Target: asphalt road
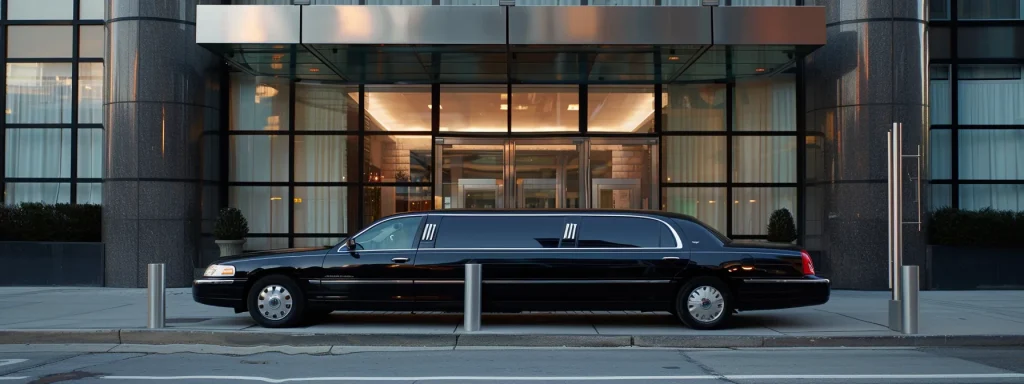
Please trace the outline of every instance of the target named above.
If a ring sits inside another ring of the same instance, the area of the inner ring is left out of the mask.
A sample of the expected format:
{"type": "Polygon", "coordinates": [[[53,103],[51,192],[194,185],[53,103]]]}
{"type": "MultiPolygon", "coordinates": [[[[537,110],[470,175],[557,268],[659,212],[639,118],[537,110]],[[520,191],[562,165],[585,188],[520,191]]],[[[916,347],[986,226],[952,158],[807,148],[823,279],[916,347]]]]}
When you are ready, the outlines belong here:
{"type": "Polygon", "coordinates": [[[626,349],[490,349],[361,351],[357,350],[335,350],[321,355],[270,353],[231,355],[196,353],[96,353],[44,352],[26,348],[24,352],[9,346],[0,355],[0,383],[146,383],[163,382],[186,383],[280,383],[300,382],[321,383],[565,383],[675,383],[698,384],[727,383],[1024,383],[1024,348],[886,349],[723,349],[718,350],[626,349]]]}

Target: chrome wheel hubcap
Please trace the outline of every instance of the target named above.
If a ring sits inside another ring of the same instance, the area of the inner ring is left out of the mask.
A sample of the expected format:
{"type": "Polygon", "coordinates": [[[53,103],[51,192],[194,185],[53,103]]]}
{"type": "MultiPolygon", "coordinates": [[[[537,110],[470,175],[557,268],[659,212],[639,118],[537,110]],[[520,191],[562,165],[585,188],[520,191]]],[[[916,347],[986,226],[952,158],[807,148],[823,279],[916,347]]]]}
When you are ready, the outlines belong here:
{"type": "Polygon", "coordinates": [[[719,319],[724,312],[725,308],[724,306],[725,302],[723,295],[716,288],[708,286],[700,286],[691,291],[687,300],[687,310],[694,319],[703,323],[710,323],[719,319]]]}
{"type": "Polygon", "coordinates": [[[283,287],[278,285],[270,285],[263,288],[258,297],[257,304],[261,315],[267,319],[272,320],[280,320],[287,316],[291,311],[293,307],[293,298],[289,291],[283,287]]]}

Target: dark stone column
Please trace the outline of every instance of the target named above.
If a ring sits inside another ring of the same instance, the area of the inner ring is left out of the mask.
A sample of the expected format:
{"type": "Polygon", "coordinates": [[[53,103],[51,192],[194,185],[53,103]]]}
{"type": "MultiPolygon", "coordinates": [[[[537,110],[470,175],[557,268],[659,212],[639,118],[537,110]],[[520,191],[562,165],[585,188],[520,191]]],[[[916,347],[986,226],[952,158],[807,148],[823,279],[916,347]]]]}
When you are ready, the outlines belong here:
{"type": "MultiPolygon", "coordinates": [[[[903,154],[915,154],[918,145],[926,149],[928,122],[927,12],[924,0],[813,0],[808,5],[826,6],[828,39],[826,45],[805,59],[806,77],[806,117],[808,134],[818,136],[808,140],[807,173],[808,180],[806,228],[810,250],[821,252],[822,267],[833,280],[835,288],[856,289],[887,289],[888,232],[887,228],[887,148],[886,133],[895,121],[903,123],[903,154]]],[[[904,159],[903,221],[916,221],[918,211],[916,180],[917,168],[913,159],[904,159]]],[[[918,232],[917,225],[903,225],[905,264],[921,265],[924,278],[925,232],[918,232]]]]}
{"type": "Polygon", "coordinates": [[[145,287],[148,263],[165,263],[168,287],[182,287],[190,285],[201,242],[202,206],[212,204],[204,201],[203,182],[205,170],[203,149],[204,131],[218,131],[220,109],[218,61],[212,54],[195,43],[196,0],[164,0],[158,1],[108,0],[106,70],[106,144],[103,225],[103,240],[106,250],[105,284],[117,287],[145,287]]]}

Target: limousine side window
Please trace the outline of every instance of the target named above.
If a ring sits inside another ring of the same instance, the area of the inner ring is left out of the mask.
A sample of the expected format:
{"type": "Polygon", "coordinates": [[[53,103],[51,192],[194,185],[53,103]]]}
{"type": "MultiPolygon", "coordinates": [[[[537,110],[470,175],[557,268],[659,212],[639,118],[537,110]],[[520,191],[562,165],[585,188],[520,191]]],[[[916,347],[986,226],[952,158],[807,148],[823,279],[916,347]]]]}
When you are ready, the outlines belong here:
{"type": "Polygon", "coordinates": [[[560,216],[445,216],[439,224],[435,241],[435,248],[516,248],[520,249],[539,248],[557,248],[564,232],[565,218],[560,216]]]}
{"type": "Polygon", "coordinates": [[[675,240],[667,226],[655,220],[632,217],[601,217],[584,217],[578,235],[578,247],[583,248],[643,248],[676,247],[675,240]]]}
{"type": "Polygon", "coordinates": [[[412,216],[393,219],[382,222],[355,237],[356,247],[356,251],[369,250],[388,250],[413,249],[416,236],[422,217],[418,216],[412,216]]]}

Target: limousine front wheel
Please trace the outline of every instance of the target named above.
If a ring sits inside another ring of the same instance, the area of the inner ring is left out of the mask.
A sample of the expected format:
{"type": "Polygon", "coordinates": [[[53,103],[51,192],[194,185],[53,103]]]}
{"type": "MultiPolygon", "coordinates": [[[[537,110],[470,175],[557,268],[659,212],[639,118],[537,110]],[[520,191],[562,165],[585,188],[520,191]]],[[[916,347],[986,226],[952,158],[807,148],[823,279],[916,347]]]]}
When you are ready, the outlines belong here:
{"type": "Polygon", "coordinates": [[[301,323],[305,306],[305,299],[302,291],[294,281],[286,276],[274,275],[260,278],[252,287],[248,296],[248,308],[253,319],[263,327],[276,328],[297,326],[301,323]]]}
{"type": "Polygon", "coordinates": [[[721,280],[713,277],[699,277],[690,281],[681,288],[677,300],[675,312],[678,318],[688,326],[695,329],[712,329],[719,328],[727,322],[733,311],[732,299],[727,287],[721,280]]]}

